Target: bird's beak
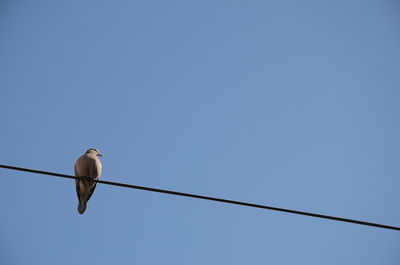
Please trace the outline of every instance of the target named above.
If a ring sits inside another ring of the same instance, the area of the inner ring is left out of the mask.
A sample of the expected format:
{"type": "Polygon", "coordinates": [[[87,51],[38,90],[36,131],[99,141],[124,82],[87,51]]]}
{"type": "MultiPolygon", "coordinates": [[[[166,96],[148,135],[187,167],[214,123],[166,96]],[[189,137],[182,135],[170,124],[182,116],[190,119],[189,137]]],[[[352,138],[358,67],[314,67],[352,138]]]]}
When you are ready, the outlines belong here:
{"type": "Polygon", "coordinates": [[[102,157],[101,153],[100,155],[99,153],[98,156],[102,157]]]}

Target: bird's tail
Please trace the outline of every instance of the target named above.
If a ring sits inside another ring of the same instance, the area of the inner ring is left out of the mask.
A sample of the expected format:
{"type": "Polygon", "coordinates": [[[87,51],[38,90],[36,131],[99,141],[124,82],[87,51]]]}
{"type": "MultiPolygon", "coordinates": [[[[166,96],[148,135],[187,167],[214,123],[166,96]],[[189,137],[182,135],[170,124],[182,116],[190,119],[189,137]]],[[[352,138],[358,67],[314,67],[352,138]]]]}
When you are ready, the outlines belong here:
{"type": "Polygon", "coordinates": [[[79,202],[78,208],[78,212],[81,214],[83,214],[85,212],[86,208],[86,202],[79,202]]]}

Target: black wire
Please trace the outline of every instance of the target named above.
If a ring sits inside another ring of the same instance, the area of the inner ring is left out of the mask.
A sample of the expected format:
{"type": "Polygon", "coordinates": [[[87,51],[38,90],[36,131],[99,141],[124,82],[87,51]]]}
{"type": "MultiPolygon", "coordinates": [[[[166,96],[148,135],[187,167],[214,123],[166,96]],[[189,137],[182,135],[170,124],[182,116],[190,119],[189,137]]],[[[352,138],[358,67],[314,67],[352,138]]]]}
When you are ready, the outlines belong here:
{"type": "MultiPolygon", "coordinates": [[[[387,229],[400,231],[400,227],[391,226],[377,223],[368,222],[357,220],[313,213],[295,210],[281,208],[263,205],[237,201],[213,197],[180,192],[155,188],[133,185],[101,180],[93,180],[98,183],[116,186],[129,188],[149,191],[181,196],[195,198],[220,202],[245,206],[289,213],[308,216],[319,218],[327,219],[337,221],[350,223],[387,229]]],[[[17,167],[5,165],[0,165],[0,167],[8,169],[28,172],[53,176],[74,179],[79,179],[79,177],[68,175],[50,172],[17,167]]]]}

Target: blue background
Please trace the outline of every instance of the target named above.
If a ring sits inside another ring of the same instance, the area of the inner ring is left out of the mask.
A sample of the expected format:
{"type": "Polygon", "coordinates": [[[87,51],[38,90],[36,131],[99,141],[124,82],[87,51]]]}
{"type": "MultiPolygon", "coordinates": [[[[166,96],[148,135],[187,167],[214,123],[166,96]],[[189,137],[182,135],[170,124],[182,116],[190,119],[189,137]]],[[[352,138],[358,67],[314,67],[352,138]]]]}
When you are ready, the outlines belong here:
{"type": "MultiPolygon", "coordinates": [[[[68,174],[73,174],[75,160],[90,147],[97,147],[104,154],[102,179],[207,195],[400,226],[399,196],[400,174],[400,89],[400,4],[396,1],[286,1],[1,1],[0,6],[0,159],[1,163],[68,174]]],[[[400,264],[400,232],[326,220],[116,187],[99,184],[84,215],[78,215],[74,181],[0,169],[0,264],[320,264],[400,264]]]]}

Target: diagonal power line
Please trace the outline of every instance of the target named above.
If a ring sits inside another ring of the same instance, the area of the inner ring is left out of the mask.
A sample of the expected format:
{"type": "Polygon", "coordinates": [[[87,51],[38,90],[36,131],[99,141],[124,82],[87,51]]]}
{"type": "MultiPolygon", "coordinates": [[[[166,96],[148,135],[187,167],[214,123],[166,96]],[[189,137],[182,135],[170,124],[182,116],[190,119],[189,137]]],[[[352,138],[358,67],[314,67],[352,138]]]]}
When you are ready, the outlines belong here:
{"type": "MultiPolygon", "coordinates": [[[[309,216],[317,218],[327,219],[337,221],[356,224],[381,228],[400,231],[400,227],[392,226],[376,223],[369,222],[358,220],[339,217],[319,214],[308,212],[289,209],[275,207],[264,205],[219,198],[174,191],[162,189],[134,185],[114,182],[101,180],[94,180],[94,182],[109,185],[148,191],[169,194],[179,196],[188,197],[207,200],[220,202],[224,203],[240,205],[249,207],[258,208],[269,210],[289,213],[293,214],[309,216]]],[[[74,176],[63,174],[32,169],[17,167],[6,165],[1,165],[0,163],[0,168],[4,168],[7,169],[47,175],[66,178],[73,179],[80,178],[74,176]]]]}

